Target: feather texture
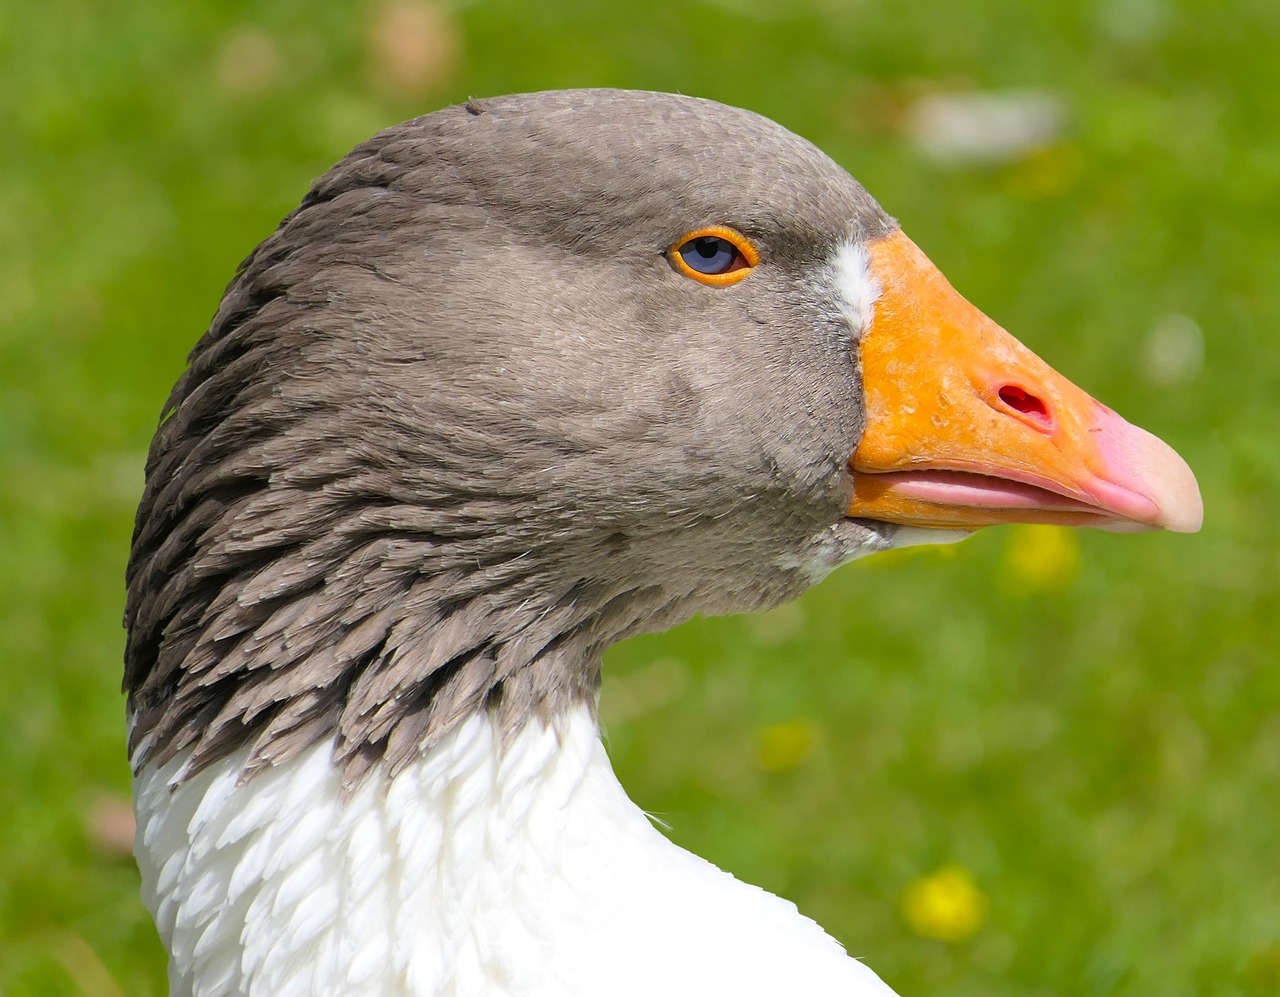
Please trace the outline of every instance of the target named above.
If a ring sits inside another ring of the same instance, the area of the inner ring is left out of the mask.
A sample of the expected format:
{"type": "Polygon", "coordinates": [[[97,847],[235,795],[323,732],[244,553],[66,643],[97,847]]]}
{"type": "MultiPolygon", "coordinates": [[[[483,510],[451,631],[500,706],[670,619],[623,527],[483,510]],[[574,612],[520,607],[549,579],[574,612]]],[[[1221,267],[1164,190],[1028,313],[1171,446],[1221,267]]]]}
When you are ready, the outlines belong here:
{"type": "Polygon", "coordinates": [[[506,743],[493,717],[473,714],[432,751],[393,776],[369,778],[345,794],[331,741],[242,781],[243,752],[181,781],[182,759],[144,768],[136,781],[137,851],[146,899],[171,955],[171,986],[174,997],[343,994],[415,997],[698,995],[888,995],[892,992],[793,905],[732,877],[669,842],[623,792],[607,759],[591,712],[580,708],[551,725],[530,723],[506,743]]]}

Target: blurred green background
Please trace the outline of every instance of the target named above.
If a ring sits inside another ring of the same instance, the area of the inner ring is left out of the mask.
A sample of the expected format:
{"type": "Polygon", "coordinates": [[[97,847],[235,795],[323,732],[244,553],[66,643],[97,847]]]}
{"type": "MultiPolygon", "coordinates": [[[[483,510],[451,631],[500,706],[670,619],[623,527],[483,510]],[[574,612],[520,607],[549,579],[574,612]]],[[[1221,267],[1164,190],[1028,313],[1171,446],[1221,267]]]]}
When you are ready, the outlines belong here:
{"type": "Polygon", "coordinates": [[[703,621],[614,650],[603,705],[618,772],[638,803],[671,822],[673,838],[749,880],[795,900],[906,996],[1280,994],[1280,628],[1276,498],[1280,493],[1280,248],[1280,5],[1271,0],[924,3],[735,0],[595,5],[478,0],[466,4],[48,0],[0,7],[0,920],[0,994],[163,994],[164,964],[130,864],[120,675],[122,576],[145,450],[163,399],[238,262],[347,148],[388,124],[469,96],[574,85],[678,90],[755,108],[817,142],[861,179],[963,292],[1067,375],[1180,449],[1200,475],[1209,517],[1200,536],[1125,536],[1040,529],[990,530],[959,547],[885,556],[842,570],[798,603],[763,617],[703,621]]]}

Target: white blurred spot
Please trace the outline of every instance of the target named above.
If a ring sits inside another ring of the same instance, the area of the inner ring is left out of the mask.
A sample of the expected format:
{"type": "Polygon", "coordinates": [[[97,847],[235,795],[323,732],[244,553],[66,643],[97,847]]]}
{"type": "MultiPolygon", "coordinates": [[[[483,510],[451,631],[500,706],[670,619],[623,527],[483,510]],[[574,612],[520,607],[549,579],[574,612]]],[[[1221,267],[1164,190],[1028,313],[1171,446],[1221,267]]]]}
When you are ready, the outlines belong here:
{"type": "Polygon", "coordinates": [[[280,59],[278,46],[270,36],[256,27],[242,27],[232,31],[224,39],[217,56],[216,73],[220,84],[227,91],[233,93],[255,93],[270,85],[277,75],[280,59]]]}
{"type": "Polygon", "coordinates": [[[104,795],[91,804],[84,818],[90,840],[100,849],[112,857],[125,858],[132,856],[136,826],[132,806],[128,799],[104,795]]]}
{"type": "Polygon", "coordinates": [[[1203,366],[1204,356],[1204,341],[1202,332],[1195,320],[1184,314],[1172,313],[1161,318],[1147,338],[1144,351],[1144,373],[1150,381],[1157,384],[1170,385],[1185,383],[1195,377],[1203,366]]]}
{"type": "Polygon", "coordinates": [[[909,110],[904,127],[921,152],[940,161],[954,163],[998,163],[1017,159],[1049,144],[1061,134],[1066,121],[1066,114],[1062,102],[1054,95],[1041,91],[1008,91],[1004,92],[933,94],[921,98],[909,110]]]}
{"type": "Polygon", "coordinates": [[[442,85],[452,73],[460,57],[461,45],[458,27],[449,12],[437,4],[420,0],[392,0],[383,4],[374,12],[369,37],[370,53],[377,83],[385,90],[397,96],[411,96],[442,85]]]}

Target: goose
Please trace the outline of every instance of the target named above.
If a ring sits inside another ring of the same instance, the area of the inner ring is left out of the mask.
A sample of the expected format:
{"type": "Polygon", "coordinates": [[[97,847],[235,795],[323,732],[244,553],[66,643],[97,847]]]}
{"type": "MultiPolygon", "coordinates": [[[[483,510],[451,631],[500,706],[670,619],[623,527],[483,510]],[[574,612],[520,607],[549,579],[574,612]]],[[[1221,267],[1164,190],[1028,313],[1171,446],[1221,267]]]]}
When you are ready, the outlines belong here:
{"type": "Polygon", "coordinates": [[[890,995],[889,986],[792,905],[675,846],[626,795],[610,767],[596,716],[602,653],[613,642],[705,614],[761,610],[791,599],[840,565],[879,550],[959,539],[986,525],[1018,521],[1129,530],[1197,531],[1203,512],[1194,475],[1171,448],[1090,398],[967,302],[859,184],[809,142],[749,111],[681,95],[588,89],[471,100],[384,130],[340,160],[241,265],[167,401],[150,450],[127,574],[125,686],[142,895],[168,952],[171,993],[193,995],[890,995]]]}

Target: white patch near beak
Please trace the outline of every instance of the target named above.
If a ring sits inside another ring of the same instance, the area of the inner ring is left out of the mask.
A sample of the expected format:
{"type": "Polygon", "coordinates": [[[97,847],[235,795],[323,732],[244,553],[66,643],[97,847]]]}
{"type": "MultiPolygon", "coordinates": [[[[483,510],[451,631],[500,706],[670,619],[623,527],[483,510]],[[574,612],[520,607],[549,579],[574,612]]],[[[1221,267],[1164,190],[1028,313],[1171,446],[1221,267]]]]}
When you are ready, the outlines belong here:
{"type": "Polygon", "coordinates": [[[870,325],[874,316],[874,306],[881,293],[881,287],[870,271],[869,258],[864,246],[860,243],[845,241],[840,244],[830,262],[830,267],[840,308],[856,336],[861,336],[870,325]]]}
{"type": "MultiPolygon", "coordinates": [[[[840,307],[856,336],[861,336],[870,326],[874,317],[875,305],[882,292],[880,284],[871,272],[869,257],[863,244],[851,241],[843,241],[829,262],[840,307]]],[[[939,529],[901,525],[887,538],[887,549],[897,549],[915,546],[956,543],[972,535],[972,531],[939,529]]],[[[872,548],[863,553],[875,553],[872,548]]]]}

